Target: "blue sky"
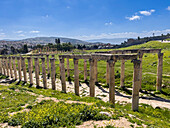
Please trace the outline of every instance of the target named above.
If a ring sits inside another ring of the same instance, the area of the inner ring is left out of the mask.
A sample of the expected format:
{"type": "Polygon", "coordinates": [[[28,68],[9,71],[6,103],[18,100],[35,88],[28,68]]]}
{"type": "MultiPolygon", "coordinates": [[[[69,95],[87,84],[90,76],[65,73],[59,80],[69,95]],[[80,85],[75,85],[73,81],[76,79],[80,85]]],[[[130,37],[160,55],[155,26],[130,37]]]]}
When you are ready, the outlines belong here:
{"type": "Polygon", "coordinates": [[[58,36],[75,38],[85,40],[105,38],[124,38],[142,36],[152,36],[152,32],[156,35],[170,33],[170,0],[0,0],[0,39],[20,39],[32,37],[43,36],[58,36]]]}

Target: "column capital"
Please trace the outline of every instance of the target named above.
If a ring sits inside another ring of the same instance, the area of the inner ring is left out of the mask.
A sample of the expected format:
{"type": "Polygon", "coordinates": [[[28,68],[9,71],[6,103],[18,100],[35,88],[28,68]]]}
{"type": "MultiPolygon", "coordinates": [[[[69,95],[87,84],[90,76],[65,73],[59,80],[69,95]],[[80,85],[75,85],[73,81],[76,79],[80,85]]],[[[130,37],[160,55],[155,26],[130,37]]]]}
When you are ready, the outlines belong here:
{"type": "Polygon", "coordinates": [[[163,56],[163,53],[158,53],[158,58],[159,58],[163,56]]]}
{"type": "Polygon", "coordinates": [[[34,60],[38,60],[38,57],[35,57],[34,60]]]}
{"type": "Polygon", "coordinates": [[[20,57],[17,57],[17,60],[20,60],[20,57]]]}
{"type": "Polygon", "coordinates": [[[74,62],[74,64],[78,64],[79,59],[75,58],[73,58],[74,62]]]}
{"type": "Polygon", "coordinates": [[[42,62],[45,62],[45,58],[43,57],[41,57],[42,62]]]}
{"type": "Polygon", "coordinates": [[[50,61],[55,61],[55,58],[50,58],[50,61]]]}
{"type": "Polygon", "coordinates": [[[140,51],[138,54],[139,56],[139,58],[143,58],[143,55],[144,53],[140,51]]]}
{"type": "Polygon", "coordinates": [[[32,57],[27,57],[28,60],[32,59],[30,58],[32,57]]]}
{"type": "Polygon", "coordinates": [[[64,58],[61,57],[59,58],[61,63],[64,63],[64,58]]]}
{"type": "Polygon", "coordinates": [[[134,59],[130,62],[134,63],[134,66],[136,64],[140,64],[142,62],[140,60],[134,59]]]}
{"type": "Polygon", "coordinates": [[[12,59],[15,59],[15,56],[12,56],[12,59]]]}

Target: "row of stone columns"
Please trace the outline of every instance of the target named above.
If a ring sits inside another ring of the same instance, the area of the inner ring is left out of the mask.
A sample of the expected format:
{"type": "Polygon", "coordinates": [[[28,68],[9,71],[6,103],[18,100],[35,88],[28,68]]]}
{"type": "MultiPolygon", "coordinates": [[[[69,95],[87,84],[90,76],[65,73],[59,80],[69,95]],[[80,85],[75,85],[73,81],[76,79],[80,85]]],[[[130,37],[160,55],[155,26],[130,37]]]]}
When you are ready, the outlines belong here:
{"type": "MultiPolygon", "coordinates": [[[[158,57],[157,72],[157,78],[156,89],[157,91],[161,91],[162,79],[162,74],[163,70],[162,72],[163,66],[163,53],[158,53],[158,57]]],[[[120,83],[120,87],[124,88],[122,87],[124,87],[125,75],[125,60],[121,60],[121,68],[120,83]]],[[[139,78],[140,76],[139,86],[139,90],[141,89],[142,81],[142,65],[143,53],[140,53],[139,55],[139,59],[141,62],[140,67],[140,71],[139,76],[140,74],[139,78]]],[[[106,83],[109,84],[109,65],[107,62],[106,77],[106,83]]]]}
{"type": "MultiPolygon", "coordinates": [[[[28,82],[27,77],[27,73],[25,61],[25,58],[23,57],[2,57],[0,63],[0,73],[6,75],[6,76],[10,76],[12,78],[14,77],[15,80],[19,79],[19,81],[22,81],[22,76],[25,77],[24,78],[23,82],[28,82]],[[18,67],[16,69],[16,58],[17,60],[18,67]],[[12,58],[12,62],[11,63],[11,58],[12,58]],[[22,70],[23,71],[23,75],[22,74],[22,70]],[[10,70],[10,74],[9,72],[10,70]],[[17,75],[18,73],[18,77],[17,75]]],[[[51,58],[50,60],[51,66],[51,75],[52,89],[56,90],[55,82],[56,78],[55,77],[56,72],[55,65],[55,58],[51,58]]],[[[36,87],[38,88],[40,87],[39,72],[40,74],[39,59],[40,58],[36,57],[34,59],[35,65],[35,69],[36,87]]],[[[27,57],[28,63],[29,81],[30,85],[33,85],[33,61],[32,57],[27,57]]],[[[47,79],[46,72],[45,61],[45,57],[41,57],[42,64],[42,68],[43,84],[44,89],[48,88],[47,87],[47,79]]],[[[48,63],[47,69],[48,73],[50,73],[49,64],[49,60],[48,63]]],[[[49,59],[47,55],[47,60],[49,59]]]]}
{"type": "MultiPolygon", "coordinates": [[[[140,75],[140,71],[141,61],[139,60],[133,60],[134,67],[133,80],[133,85],[132,102],[132,110],[136,111],[137,109],[138,111],[139,97],[139,89],[140,75]]],[[[107,74],[109,78],[109,80],[107,81],[109,85],[109,99],[110,103],[115,104],[115,79],[114,66],[116,61],[114,60],[108,60],[107,62],[108,68],[108,72],[107,74]]],[[[90,75],[89,88],[90,96],[93,97],[95,96],[95,90],[96,74],[96,67],[97,59],[89,59],[90,67],[90,75]]],[[[74,63],[74,80],[75,94],[78,95],[79,95],[79,77],[78,64],[78,60],[80,59],[75,58],[73,59],[74,63]]],[[[64,62],[64,58],[61,57],[60,59],[61,71],[60,69],[61,77],[62,89],[65,93],[66,92],[66,88],[65,73],[64,62]]],[[[67,60],[67,70],[68,68],[68,58],[67,60]]],[[[85,62],[85,68],[87,68],[85,62]]],[[[124,61],[125,60],[121,61],[124,62],[124,61]]],[[[123,64],[122,67],[124,66],[123,64]]]]}

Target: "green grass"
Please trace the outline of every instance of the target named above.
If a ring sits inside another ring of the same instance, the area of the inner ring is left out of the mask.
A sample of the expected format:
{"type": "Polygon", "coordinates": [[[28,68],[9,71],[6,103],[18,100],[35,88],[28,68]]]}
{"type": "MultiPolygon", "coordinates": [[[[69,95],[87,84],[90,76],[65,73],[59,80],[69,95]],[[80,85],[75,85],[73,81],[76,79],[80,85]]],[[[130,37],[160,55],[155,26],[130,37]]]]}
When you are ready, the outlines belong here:
{"type": "MultiPolygon", "coordinates": [[[[76,125],[82,124],[82,122],[89,120],[119,119],[119,117],[123,117],[128,119],[132,124],[132,125],[136,123],[141,127],[143,123],[149,127],[170,127],[170,112],[168,109],[160,108],[155,109],[149,105],[144,104],[140,104],[138,113],[131,110],[131,103],[115,103],[115,109],[111,103],[105,102],[94,97],[81,97],[74,95],[76,94],[70,93],[66,94],[59,91],[48,89],[37,89],[33,87],[29,88],[26,86],[19,85],[15,85],[16,83],[9,86],[5,86],[1,85],[0,88],[0,100],[1,105],[0,108],[0,123],[8,122],[8,125],[16,126],[20,125],[23,127],[73,127],[76,125]],[[57,103],[51,100],[44,100],[39,103],[35,103],[36,96],[30,95],[28,92],[34,93],[38,95],[42,95],[64,100],[57,103]],[[26,108],[31,110],[30,111],[17,113],[11,116],[10,115],[11,112],[16,112],[22,110],[21,106],[26,105],[24,104],[28,104],[26,108]],[[91,105],[82,104],[76,103],[65,103],[66,100],[79,101],[83,101],[87,103],[94,103],[91,105]],[[106,116],[99,113],[102,111],[111,113],[111,117],[106,116]],[[1,97],[5,96],[5,100],[1,97]]],[[[107,127],[113,127],[115,126],[109,125],[107,127]]]]}
{"type": "Polygon", "coordinates": [[[43,101],[38,104],[34,106],[33,107],[30,112],[19,113],[11,117],[11,118],[8,123],[10,125],[14,126],[18,125],[22,125],[22,127],[38,127],[36,128],[43,127],[48,127],[52,126],[59,127],[66,127],[71,126],[78,125],[85,121],[92,120],[103,120],[112,118],[105,115],[100,114],[100,112],[102,109],[97,108],[93,105],[90,106],[83,104],[74,103],[70,104],[62,102],[56,103],[53,101],[43,101]]]}
{"type": "Polygon", "coordinates": [[[22,109],[21,105],[22,106],[23,106],[28,103],[32,103],[36,98],[36,96],[28,95],[30,94],[20,91],[19,92],[15,91],[15,88],[11,87],[4,86],[0,85],[0,105],[1,103],[0,108],[0,122],[4,122],[8,120],[8,116],[9,114],[7,113],[10,113],[18,111],[22,109]]]}

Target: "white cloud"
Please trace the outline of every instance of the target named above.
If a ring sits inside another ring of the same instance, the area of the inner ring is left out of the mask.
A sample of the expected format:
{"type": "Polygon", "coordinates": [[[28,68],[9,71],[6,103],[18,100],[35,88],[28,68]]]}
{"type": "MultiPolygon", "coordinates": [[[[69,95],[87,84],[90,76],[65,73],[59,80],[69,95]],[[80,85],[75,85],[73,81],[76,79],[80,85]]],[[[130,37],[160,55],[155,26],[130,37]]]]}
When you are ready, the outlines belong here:
{"type": "Polygon", "coordinates": [[[44,19],[50,18],[49,17],[50,16],[48,14],[41,17],[44,19]]]}
{"type": "Polygon", "coordinates": [[[109,22],[104,24],[107,25],[105,26],[112,25],[112,22],[109,22]]]}
{"type": "Polygon", "coordinates": [[[21,37],[25,37],[25,35],[24,34],[20,34],[17,36],[21,37]]]}
{"type": "Polygon", "coordinates": [[[140,20],[141,18],[141,17],[137,15],[133,15],[132,17],[126,17],[126,19],[129,19],[131,21],[136,20],[140,20]]]}
{"type": "Polygon", "coordinates": [[[149,11],[139,11],[139,13],[146,16],[149,16],[154,12],[156,11],[153,9],[149,11]]]}
{"type": "Polygon", "coordinates": [[[158,35],[170,33],[170,29],[166,29],[164,30],[160,30],[144,31],[139,33],[135,32],[130,32],[114,33],[102,33],[98,35],[92,35],[94,34],[90,35],[82,35],[74,37],[71,38],[75,38],[83,40],[90,40],[97,39],[101,39],[105,38],[105,39],[120,38],[137,38],[138,36],[143,37],[152,36],[154,32],[155,36],[158,35]]]}
{"type": "Polygon", "coordinates": [[[23,31],[21,30],[17,31],[14,33],[23,33],[23,31]]]}
{"type": "Polygon", "coordinates": [[[31,33],[39,33],[41,31],[34,30],[32,31],[29,32],[31,33]]]}
{"type": "Polygon", "coordinates": [[[167,9],[168,10],[170,11],[170,6],[168,6],[167,9]]]}
{"type": "Polygon", "coordinates": [[[5,33],[0,33],[0,38],[2,38],[6,37],[5,33]]]}

